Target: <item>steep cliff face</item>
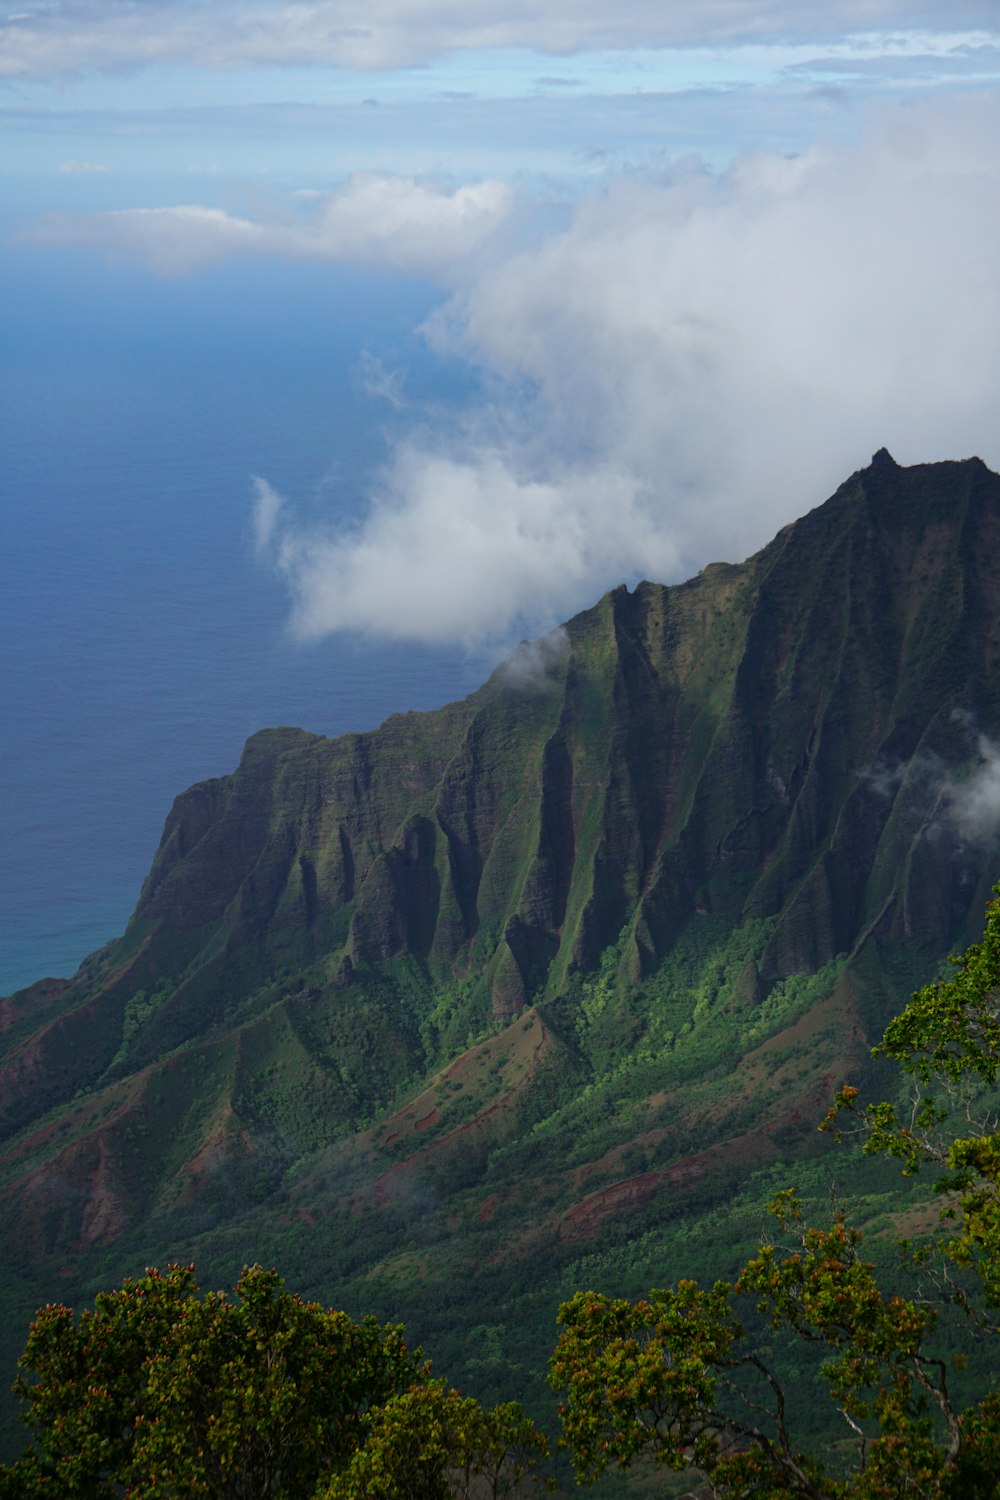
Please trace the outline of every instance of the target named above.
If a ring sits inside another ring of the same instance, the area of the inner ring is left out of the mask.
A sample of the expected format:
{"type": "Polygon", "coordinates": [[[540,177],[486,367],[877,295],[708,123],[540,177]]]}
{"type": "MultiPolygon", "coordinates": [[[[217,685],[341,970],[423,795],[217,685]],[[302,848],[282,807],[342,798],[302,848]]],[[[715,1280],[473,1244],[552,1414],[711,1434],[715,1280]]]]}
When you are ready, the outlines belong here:
{"type": "MultiPolygon", "coordinates": [[[[831,972],[812,997],[840,1017],[823,1046],[802,1033],[813,1071],[803,1099],[850,1054],[862,1055],[881,1014],[877,972],[901,954],[929,968],[976,932],[998,859],[991,827],[963,819],[962,787],[1000,723],[1000,479],[977,460],[900,469],[886,452],[744,564],[714,564],[684,585],[619,588],[536,647],[524,647],[470,698],[435,713],[398,715],[372,733],[331,740],[289,728],[254,735],[234,773],[179,795],[128,930],[65,987],[24,993],[0,1011],[0,1122],[9,1139],[1,1164],[6,1221],[38,1224],[37,1243],[53,1251],[111,1241],[134,1222],[204,1199],[224,1214],[243,1201],[220,1187],[223,1172],[264,1199],[307,1154],[352,1139],[356,1175],[389,1138],[358,1136],[376,1112],[424,1086],[479,1037],[513,1035],[523,1013],[546,1039],[531,1055],[563,1103],[580,1079],[596,1080],[625,1032],[655,1060],[719,1006],[712,1035],[730,1037],[731,1070],[763,1077],[758,1048],[803,1018],[784,1005],[795,977],[831,972]],[[666,966],[690,984],[690,1014],[667,1025],[666,966]]],[[[546,1118],[530,1068],[514,1090],[475,1093],[482,1140],[516,1136],[516,1122],[546,1118]]],[[[621,1128],[670,1161],[653,1105],[621,1128]]],[[[423,1134],[439,1165],[448,1155],[455,1110],[443,1109],[423,1134]]],[[[717,1117],[718,1136],[764,1128],[734,1106],[717,1117]]],[[[634,1202],[626,1190],[580,1212],[586,1218],[634,1202]]]]}
{"type": "Polygon", "coordinates": [[[574,968],[588,968],[627,928],[630,964],[639,973],[660,959],[697,909],[781,918],[765,960],[770,978],[820,967],[877,921],[892,940],[912,935],[915,915],[937,887],[935,926],[951,937],[955,853],[910,857],[932,812],[887,795],[887,774],[921,756],[959,767],[970,757],[969,721],[988,729],[997,717],[998,479],[976,461],[900,470],[884,452],[833,497],[742,566],[715,565],[684,586],[618,589],[539,648],[524,650],[473,697],[436,714],[398,716],[373,733],[331,741],[293,730],[266,731],[252,739],[234,776],[192,788],[177,800],[122,950],[149,980],[184,980],[180,991],[221,1000],[293,963],[336,952],[343,977],[409,955],[437,982],[481,972],[504,1015],[554,990],[574,968]]]}

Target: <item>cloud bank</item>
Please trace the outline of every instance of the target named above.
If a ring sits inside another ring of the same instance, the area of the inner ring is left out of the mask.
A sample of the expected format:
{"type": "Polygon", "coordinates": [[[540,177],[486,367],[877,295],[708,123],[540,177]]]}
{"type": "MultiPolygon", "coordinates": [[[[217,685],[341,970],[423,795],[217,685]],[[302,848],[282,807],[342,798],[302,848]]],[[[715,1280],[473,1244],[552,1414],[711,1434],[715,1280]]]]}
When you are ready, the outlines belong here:
{"type": "Polygon", "coordinates": [[[1000,469],[1000,276],[1000,96],[983,93],[872,110],[855,145],[821,144],[800,155],[745,154],[719,173],[694,156],[610,175],[575,199],[547,202],[492,179],[457,187],[387,174],[357,174],[331,195],[298,195],[286,214],[252,220],[203,205],[50,218],[34,238],[101,244],[174,274],[240,253],[344,261],[433,278],[443,299],[424,331],[433,346],[475,372],[480,395],[446,424],[414,409],[409,430],[402,386],[369,352],[359,371],[361,386],[396,410],[394,448],[364,515],[348,529],[306,523],[267,485],[256,490],[255,538],[289,587],[293,628],[302,638],[349,630],[394,639],[501,643],[546,630],[623,580],[679,580],[714,560],[738,561],[830,492],[883,445],[903,464],[977,454],[1000,469]]]}
{"type": "Polygon", "coordinates": [[[433,278],[443,276],[452,265],[465,260],[507,219],[514,199],[510,188],[498,179],[448,189],[435,183],[385,173],[361,173],[350,176],[340,191],[303,198],[306,214],[265,223],[199,205],[116,210],[102,213],[46,216],[20,238],[30,243],[92,245],[134,257],[162,274],[181,274],[244,253],[293,259],[344,262],[433,278]]]}
{"type": "Polygon", "coordinates": [[[274,522],[270,550],[292,594],[294,629],[308,638],[343,629],[425,640],[500,640],[549,627],[623,579],[677,580],[718,559],[739,560],[828,494],[884,444],[902,464],[973,454],[1000,468],[1000,284],[994,260],[1000,229],[1000,101],[985,97],[876,114],[856,148],[818,148],[794,160],[772,155],[745,156],[719,175],[688,159],[652,175],[621,174],[579,199],[570,222],[503,260],[471,254],[456,288],[427,328],[430,340],[483,373],[488,397],[465,413],[460,429],[400,439],[367,515],[347,533],[302,528],[288,506],[274,522]]]}
{"type": "Polygon", "coordinates": [[[412,443],[401,446],[365,519],[356,529],[330,534],[272,522],[288,508],[267,501],[263,530],[293,597],[292,628],[301,639],[313,639],[345,629],[385,638],[475,644],[502,642],[519,625],[533,630],[589,601],[597,579],[633,574],[639,566],[657,576],[674,572],[678,562],[669,533],[657,525],[655,498],[633,476],[593,467],[542,480],[516,472],[512,454],[475,445],[468,458],[430,452],[412,443]]]}
{"type": "Polygon", "coordinates": [[[627,0],[611,7],[603,0],[540,0],[529,5],[502,0],[301,0],[279,5],[262,0],[199,0],[147,0],[139,7],[122,0],[27,0],[0,22],[0,76],[43,76],[75,71],[166,64],[216,68],[326,65],[367,71],[408,66],[467,50],[525,48],[562,57],[584,49],[657,48],[828,39],[854,33],[996,29],[995,0],[831,0],[819,6],[791,0],[627,0]]]}

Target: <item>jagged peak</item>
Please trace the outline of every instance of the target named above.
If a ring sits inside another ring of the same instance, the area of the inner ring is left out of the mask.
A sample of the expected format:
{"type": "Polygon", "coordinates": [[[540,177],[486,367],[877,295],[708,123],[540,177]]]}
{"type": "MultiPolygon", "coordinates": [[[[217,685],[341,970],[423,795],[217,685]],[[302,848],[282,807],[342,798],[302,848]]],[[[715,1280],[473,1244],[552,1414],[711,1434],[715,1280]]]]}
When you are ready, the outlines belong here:
{"type": "Polygon", "coordinates": [[[994,472],[977,454],[960,459],[950,459],[919,463],[911,466],[901,465],[897,462],[887,448],[883,446],[873,454],[870,465],[860,473],[882,472],[886,474],[893,472],[901,473],[910,467],[917,470],[938,469],[961,469],[974,468],[978,470],[984,470],[988,473],[994,472]]]}

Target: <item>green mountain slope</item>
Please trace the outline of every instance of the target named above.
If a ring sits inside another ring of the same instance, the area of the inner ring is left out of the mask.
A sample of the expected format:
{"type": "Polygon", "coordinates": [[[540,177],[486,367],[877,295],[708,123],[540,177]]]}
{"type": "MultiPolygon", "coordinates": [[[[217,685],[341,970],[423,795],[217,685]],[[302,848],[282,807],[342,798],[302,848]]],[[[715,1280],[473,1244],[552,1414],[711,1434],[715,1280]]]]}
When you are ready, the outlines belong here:
{"type": "Polygon", "coordinates": [[[684,585],[619,588],[536,647],[524,647],[466,701],[334,740],[287,728],[254,735],[234,773],[178,796],[128,930],[64,984],[49,980],[0,1003],[0,1234],[18,1308],[35,1288],[67,1297],[149,1259],[192,1258],[228,1277],[245,1259],[277,1260],[289,1282],[338,1302],[403,1315],[486,1389],[512,1364],[542,1303],[547,1317],[563,1267],[599,1254],[621,1269],[642,1241],[725,1204],[753,1176],[820,1150],[813,1125],[846,1072],[858,1081],[886,1017],[957,948],[974,938],[1000,861],[990,818],[967,797],[1000,726],[1000,479],[977,460],[900,469],[885,452],[743,565],[714,564],[684,585]]]}

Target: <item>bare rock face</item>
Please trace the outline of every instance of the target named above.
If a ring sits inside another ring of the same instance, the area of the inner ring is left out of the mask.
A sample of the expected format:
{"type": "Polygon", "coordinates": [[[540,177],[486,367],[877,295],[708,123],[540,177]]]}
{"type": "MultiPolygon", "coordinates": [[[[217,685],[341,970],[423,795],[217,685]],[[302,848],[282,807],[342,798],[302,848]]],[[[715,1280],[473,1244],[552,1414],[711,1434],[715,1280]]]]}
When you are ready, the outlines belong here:
{"type": "MultiPolygon", "coordinates": [[[[543,1088],[521,1078],[501,1111],[505,1132],[567,1092],[574,1067],[601,1077],[603,1049],[675,1047],[718,993],[748,1059],[792,981],[840,964],[836,1001],[863,1047],[876,1020],[879,966],[904,951],[930,967],[976,934],[998,860],[994,823],[966,816],[969,790],[1000,726],[1000,479],[977,460],[900,468],[884,450],[826,501],[741,565],[714,564],[683,585],[618,588],[551,638],[529,672],[502,667],[470,698],[434,713],[396,715],[373,733],[329,739],[286,727],[253,736],[236,771],[178,796],[128,930],[66,986],[43,984],[0,1004],[0,1123],[7,1137],[0,1219],[47,1254],[109,1241],[174,1204],[209,1199],[224,1216],[247,1195],[265,1200],[292,1163],[347,1137],[476,1042],[539,1007],[553,1020],[543,1088]],[[655,983],[679,954],[708,999],[673,1030],[655,983]],[[91,1164],[64,1214],[56,1188],[73,1142],[91,1164]],[[749,936],[709,962],[707,932],[749,936]]],[[[661,1180],[654,1169],[633,1176],[652,1194],[661,1180]]],[[[470,1135],[485,1142],[493,1115],[470,1135]]]]}

